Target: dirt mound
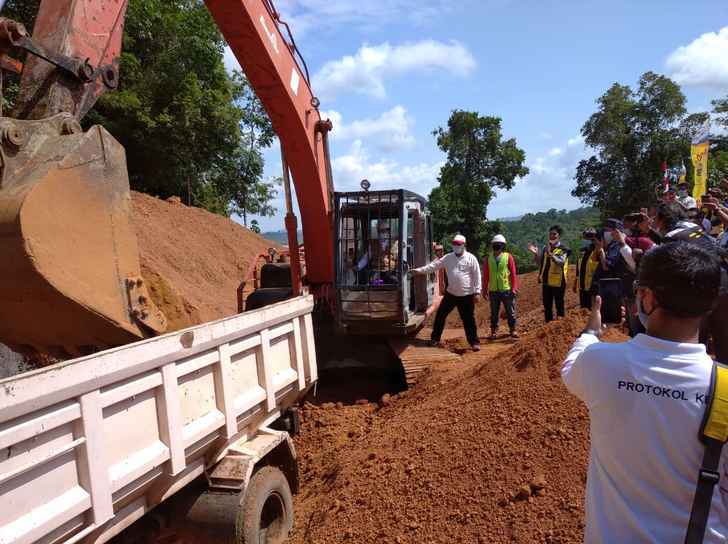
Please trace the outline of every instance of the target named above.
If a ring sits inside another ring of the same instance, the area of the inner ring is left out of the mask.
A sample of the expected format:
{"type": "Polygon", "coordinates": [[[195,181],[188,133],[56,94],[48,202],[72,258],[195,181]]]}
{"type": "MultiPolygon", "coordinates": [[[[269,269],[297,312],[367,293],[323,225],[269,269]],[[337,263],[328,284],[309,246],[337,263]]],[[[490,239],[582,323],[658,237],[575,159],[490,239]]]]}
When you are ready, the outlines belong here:
{"type": "Polygon", "coordinates": [[[150,289],[152,298],[167,316],[170,331],[231,315],[237,312],[236,291],[255,255],[276,244],[230,220],[202,209],[186,206],[175,200],[165,201],[144,194],[132,192],[132,222],[138,238],[142,273],[150,289]]]}
{"type": "MultiPolygon", "coordinates": [[[[530,331],[544,323],[542,300],[542,284],[538,283],[538,272],[532,272],[524,274],[519,274],[519,292],[516,301],[517,330],[521,333],[530,331]]],[[[475,314],[480,336],[490,333],[490,303],[482,298],[476,306],[475,314]]],[[[567,310],[578,307],[579,303],[578,294],[571,292],[571,280],[569,280],[565,300],[565,306],[567,310]]],[[[455,309],[448,318],[446,326],[450,328],[462,328],[462,323],[455,309]]],[[[500,320],[499,332],[505,334],[508,330],[504,314],[500,320]]],[[[573,278],[576,269],[572,268],[569,277],[573,278]]]]}
{"type": "MultiPolygon", "coordinates": [[[[305,406],[303,431],[296,440],[301,459],[302,491],[296,502],[297,516],[293,543],[329,543],[520,542],[581,542],[583,538],[583,493],[588,452],[588,415],[584,406],[566,391],[559,377],[559,367],[574,338],[584,326],[585,314],[573,311],[565,320],[552,322],[493,358],[477,354],[466,355],[464,367],[456,372],[435,372],[416,388],[376,404],[305,406]]],[[[608,335],[613,340],[625,339],[619,332],[608,335]]]]}

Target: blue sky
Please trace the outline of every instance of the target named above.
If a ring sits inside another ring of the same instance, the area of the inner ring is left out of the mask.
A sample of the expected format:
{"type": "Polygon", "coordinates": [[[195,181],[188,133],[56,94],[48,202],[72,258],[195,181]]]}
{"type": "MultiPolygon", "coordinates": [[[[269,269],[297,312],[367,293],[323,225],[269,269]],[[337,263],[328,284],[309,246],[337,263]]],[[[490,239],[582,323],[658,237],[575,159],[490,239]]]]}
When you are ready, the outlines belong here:
{"type": "MultiPolygon", "coordinates": [[[[649,70],[669,75],[682,84],[691,111],[707,110],[711,99],[728,95],[728,0],[675,1],[671,0],[484,0],[476,1],[412,0],[276,0],[276,6],[290,25],[312,75],[314,93],[321,98],[321,110],[334,121],[333,148],[334,180],[337,190],[356,190],[362,177],[370,180],[374,188],[409,188],[426,196],[435,184],[444,158],[430,132],[436,127],[445,125],[452,109],[465,109],[502,117],[504,137],[514,137],[525,152],[531,174],[518,182],[511,192],[499,192],[488,208],[488,218],[506,217],[555,208],[575,209],[581,204],[570,196],[575,164],[588,153],[579,136],[580,128],[595,108],[595,101],[613,82],[634,85],[641,74],[649,70]]],[[[258,219],[264,231],[283,228],[283,202],[277,200],[278,216],[258,219]]],[[[266,153],[268,175],[280,175],[278,148],[266,153]]],[[[227,66],[235,66],[234,58],[228,53],[227,66]]]]}

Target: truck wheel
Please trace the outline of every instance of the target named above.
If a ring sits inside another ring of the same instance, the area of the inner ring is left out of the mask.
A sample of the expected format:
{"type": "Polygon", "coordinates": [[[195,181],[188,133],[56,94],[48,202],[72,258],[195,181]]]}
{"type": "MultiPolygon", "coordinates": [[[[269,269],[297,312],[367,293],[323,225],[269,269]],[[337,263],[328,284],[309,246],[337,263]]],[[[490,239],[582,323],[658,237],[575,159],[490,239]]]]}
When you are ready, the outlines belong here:
{"type": "Polygon", "coordinates": [[[287,479],[280,469],[271,466],[267,466],[262,468],[253,475],[247,487],[241,509],[238,514],[236,522],[236,536],[238,544],[280,544],[285,541],[293,525],[293,497],[287,479]]]}

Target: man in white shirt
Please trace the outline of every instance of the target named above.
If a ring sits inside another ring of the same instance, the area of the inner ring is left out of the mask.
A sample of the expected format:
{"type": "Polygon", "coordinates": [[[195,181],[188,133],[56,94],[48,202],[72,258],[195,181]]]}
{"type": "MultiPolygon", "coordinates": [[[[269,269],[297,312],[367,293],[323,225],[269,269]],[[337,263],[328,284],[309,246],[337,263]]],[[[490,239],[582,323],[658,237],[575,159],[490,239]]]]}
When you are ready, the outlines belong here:
{"type": "Polygon", "coordinates": [[[683,182],[678,183],[677,192],[677,200],[687,211],[693,208],[697,208],[697,204],[695,199],[689,194],[688,189],[687,183],[683,181],[683,182]]]}
{"type": "MultiPolygon", "coordinates": [[[[643,256],[636,286],[639,314],[648,332],[623,343],[599,343],[602,328],[600,313],[601,300],[598,296],[588,325],[573,345],[562,367],[562,378],[567,388],[584,402],[589,409],[591,449],[587,481],[585,543],[678,543],[684,540],[705,448],[698,437],[705,408],[705,396],[709,387],[712,363],[704,345],[698,343],[700,323],[717,297],[720,283],[720,266],[715,255],[696,245],[679,240],[656,247],[643,256]]],[[[704,542],[724,542],[728,534],[728,513],[721,486],[715,488],[704,542]]],[[[719,474],[725,474],[725,454],[719,466],[719,474]]]]}
{"type": "Polygon", "coordinates": [[[447,274],[448,283],[445,293],[436,313],[431,340],[432,345],[439,345],[447,316],[456,306],[462,321],[468,341],[474,351],[479,351],[480,347],[474,313],[474,306],[481,291],[480,268],[477,257],[466,251],[466,238],[458,233],[453,239],[451,252],[425,266],[410,270],[414,274],[429,274],[444,268],[447,274]]]}

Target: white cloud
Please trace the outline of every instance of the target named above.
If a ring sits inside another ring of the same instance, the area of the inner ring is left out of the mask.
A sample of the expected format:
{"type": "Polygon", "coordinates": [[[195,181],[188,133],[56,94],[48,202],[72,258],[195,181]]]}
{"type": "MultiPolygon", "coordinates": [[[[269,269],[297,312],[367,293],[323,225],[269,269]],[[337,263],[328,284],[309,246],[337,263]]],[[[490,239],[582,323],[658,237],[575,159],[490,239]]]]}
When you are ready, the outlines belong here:
{"type": "Polygon", "coordinates": [[[528,164],[530,174],[517,182],[511,191],[499,191],[487,210],[490,218],[511,217],[552,209],[574,209],[582,206],[579,200],[571,196],[570,192],[575,184],[573,178],[578,161],[588,155],[582,137],[578,136],[568,140],[565,146],[553,148],[547,152],[545,156],[538,157],[528,164]]]}
{"type": "Polygon", "coordinates": [[[286,0],[278,0],[275,5],[281,13],[282,19],[289,23],[296,36],[301,36],[313,29],[339,29],[344,28],[368,31],[378,29],[388,24],[400,23],[420,25],[437,20],[443,13],[465,8],[465,2],[455,3],[445,0],[286,0]]]}
{"type": "Polygon", "coordinates": [[[476,60],[466,47],[455,41],[448,43],[432,40],[424,40],[419,42],[393,46],[387,42],[374,46],[364,45],[353,55],[344,56],[339,60],[327,62],[313,77],[313,87],[319,96],[330,99],[341,93],[353,92],[379,98],[386,97],[385,79],[415,73],[437,70],[449,72],[457,76],[463,77],[472,73],[476,66],[476,60]]]}
{"type": "Polygon", "coordinates": [[[697,86],[718,89],[728,89],[728,25],[717,33],[713,32],[705,33],[686,46],[678,47],[667,59],[667,67],[674,79],[681,84],[691,86],[697,86]]]}
{"type": "Polygon", "coordinates": [[[346,191],[359,190],[359,185],[362,179],[368,179],[372,185],[372,189],[377,190],[402,188],[414,191],[426,197],[436,184],[440,169],[445,162],[427,163],[421,163],[410,165],[403,165],[391,159],[382,158],[372,159],[361,140],[354,140],[347,154],[340,155],[332,161],[334,180],[337,190],[346,191]]]}
{"type": "Polygon", "coordinates": [[[367,118],[353,121],[349,124],[345,123],[342,114],[334,110],[322,113],[322,118],[330,118],[333,124],[332,138],[336,140],[347,140],[366,139],[380,149],[386,151],[394,151],[410,149],[415,145],[415,139],[411,131],[414,121],[403,106],[399,105],[375,118],[367,118]]]}

